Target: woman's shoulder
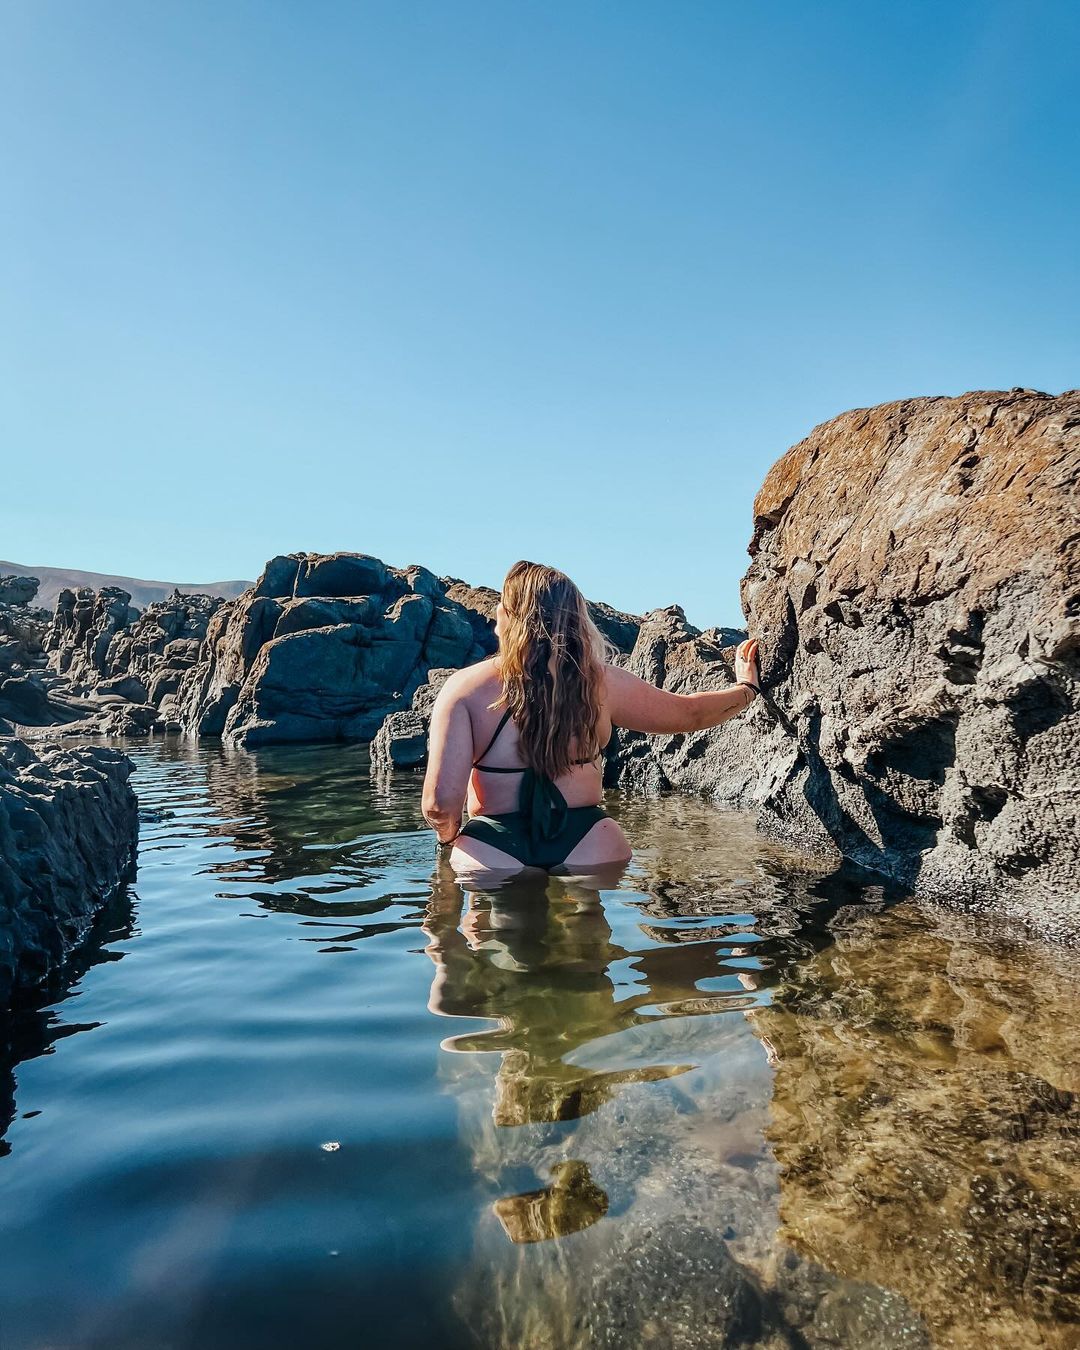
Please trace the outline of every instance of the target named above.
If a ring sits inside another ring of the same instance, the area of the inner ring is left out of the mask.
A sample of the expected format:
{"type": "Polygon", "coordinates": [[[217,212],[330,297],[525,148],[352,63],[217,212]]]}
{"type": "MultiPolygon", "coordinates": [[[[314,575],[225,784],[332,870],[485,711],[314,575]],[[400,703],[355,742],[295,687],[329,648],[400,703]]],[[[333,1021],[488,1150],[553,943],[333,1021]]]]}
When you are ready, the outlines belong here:
{"type": "Polygon", "coordinates": [[[502,689],[495,658],[491,657],[456,671],[447,678],[440,691],[439,698],[443,702],[464,700],[479,695],[494,697],[496,692],[502,689]]]}

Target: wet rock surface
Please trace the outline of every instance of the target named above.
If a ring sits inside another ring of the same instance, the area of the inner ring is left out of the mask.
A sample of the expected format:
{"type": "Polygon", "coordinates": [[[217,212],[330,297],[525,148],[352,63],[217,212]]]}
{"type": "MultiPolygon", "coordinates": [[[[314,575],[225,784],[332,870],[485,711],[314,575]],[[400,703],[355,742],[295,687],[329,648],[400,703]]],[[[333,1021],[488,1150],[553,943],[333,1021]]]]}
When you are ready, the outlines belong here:
{"type": "MultiPolygon", "coordinates": [[[[1052,396],[1018,390],[914,400],[848,413],[818,428],[776,463],[756,499],[751,565],[741,587],[747,626],[762,642],[767,700],[739,720],[692,736],[628,738],[617,769],[621,782],[659,790],[689,788],[756,811],[761,827],[798,844],[846,857],[917,888],[973,904],[985,901],[1048,926],[1075,930],[1080,811],[1080,392],[1052,396]]],[[[708,635],[694,636],[671,610],[644,626],[631,662],[645,674],[679,691],[722,686],[730,676],[729,658],[708,635]]]]}
{"type": "Polygon", "coordinates": [[[116,894],[131,872],[137,835],[137,804],[128,780],[133,765],[122,753],[106,748],[36,750],[21,740],[0,738],[0,1007],[37,989],[59,968],[87,934],[99,909],[116,894]]]}

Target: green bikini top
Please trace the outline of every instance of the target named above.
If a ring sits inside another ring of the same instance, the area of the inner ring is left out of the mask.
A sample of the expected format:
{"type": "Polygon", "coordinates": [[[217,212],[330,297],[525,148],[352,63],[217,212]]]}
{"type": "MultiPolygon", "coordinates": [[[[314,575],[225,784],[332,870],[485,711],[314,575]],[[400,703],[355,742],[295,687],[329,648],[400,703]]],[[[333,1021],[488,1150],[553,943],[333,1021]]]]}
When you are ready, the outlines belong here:
{"type": "MultiPolygon", "coordinates": [[[[472,768],[483,772],[509,774],[522,774],[518,810],[526,819],[531,837],[535,839],[553,840],[565,826],[569,806],[553,780],[528,766],[512,767],[483,765],[482,761],[492,748],[511,717],[511,709],[506,709],[486,747],[473,763],[472,768]]],[[[591,764],[593,759],[571,761],[576,765],[591,764]]]]}

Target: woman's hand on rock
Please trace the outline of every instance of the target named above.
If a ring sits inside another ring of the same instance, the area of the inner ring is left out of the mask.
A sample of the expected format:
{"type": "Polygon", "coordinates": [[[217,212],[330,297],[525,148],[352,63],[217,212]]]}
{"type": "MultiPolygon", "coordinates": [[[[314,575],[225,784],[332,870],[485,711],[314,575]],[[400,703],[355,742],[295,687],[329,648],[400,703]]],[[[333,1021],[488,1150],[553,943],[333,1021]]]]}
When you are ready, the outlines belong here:
{"type": "Polygon", "coordinates": [[[758,643],[756,639],[747,639],[740,644],[736,651],[734,664],[735,668],[735,678],[737,682],[746,682],[760,687],[760,678],[758,664],[758,643]]]}

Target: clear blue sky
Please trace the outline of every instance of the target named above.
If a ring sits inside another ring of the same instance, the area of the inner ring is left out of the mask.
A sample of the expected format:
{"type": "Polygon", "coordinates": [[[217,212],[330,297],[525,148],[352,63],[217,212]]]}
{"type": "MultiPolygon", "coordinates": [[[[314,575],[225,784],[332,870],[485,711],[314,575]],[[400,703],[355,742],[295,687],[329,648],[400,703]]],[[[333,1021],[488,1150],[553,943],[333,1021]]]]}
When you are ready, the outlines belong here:
{"type": "Polygon", "coordinates": [[[678,600],[698,624],[735,621],[754,493],[772,461],[819,422],[847,409],[904,396],[1026,385],[1057,391],[1080,384],[1080,124],[1076,79],[1080,7],[1070,0],[807,3],[550,0],[385,0],[4,0],[2,45],[0,557],[167,579],[250,577],[277,551],[356,549],[493,584],[519,555],[561,565],[592,595],[636,611],[678,600]]]}

